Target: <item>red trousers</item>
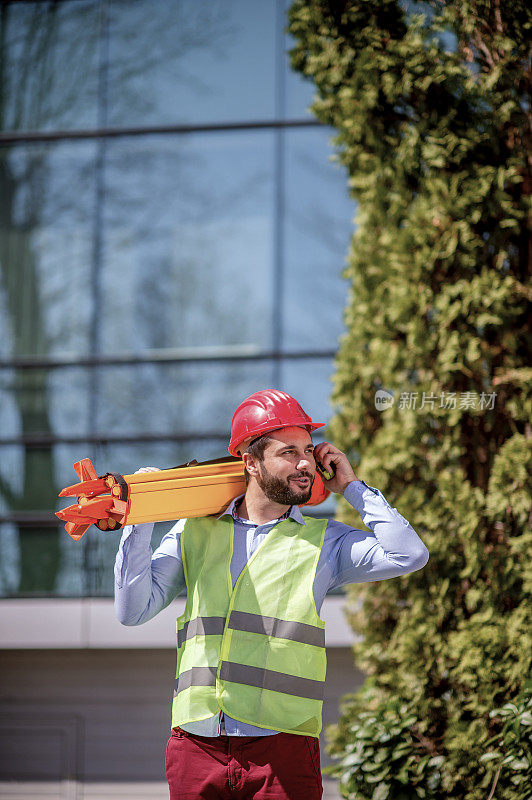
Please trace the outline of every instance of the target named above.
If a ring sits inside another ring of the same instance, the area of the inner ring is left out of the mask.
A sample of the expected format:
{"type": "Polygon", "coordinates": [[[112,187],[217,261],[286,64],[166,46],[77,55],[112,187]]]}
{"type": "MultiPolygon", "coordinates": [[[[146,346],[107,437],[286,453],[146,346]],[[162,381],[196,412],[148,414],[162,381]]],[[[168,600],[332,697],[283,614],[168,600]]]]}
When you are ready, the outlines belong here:
{"type": "Polygon", "coordinates": [[[176,727],[168,741],[166,753],[166,774],[170,790],[170,800],[319,800],[322,796],[322,786],[320,766],[319,739],[313,737],[284,733],[267,736],[255,737],[226,736],[210,737],[196,736],[176,727]]]}

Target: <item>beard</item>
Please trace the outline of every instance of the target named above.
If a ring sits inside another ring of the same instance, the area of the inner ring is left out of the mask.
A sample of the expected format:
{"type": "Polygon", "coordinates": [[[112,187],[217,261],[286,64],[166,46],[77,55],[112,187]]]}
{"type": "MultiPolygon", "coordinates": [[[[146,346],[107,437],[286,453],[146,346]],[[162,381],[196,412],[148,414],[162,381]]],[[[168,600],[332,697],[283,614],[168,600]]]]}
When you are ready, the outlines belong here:
{"type": "Polygon", "coordinates": [[[308,471],[290,475],[285,481],[271,474],[259,463],[259,468],[260,476],[256,478],[258,484],[268,499],[281,505],[300,505],[305,503],[310,499],[314,477],[308,471]],[[303,491],[297,491],[292,489],[289,483],[290,479],[307,476],[310,480],[310,484],[308,489],[303,491]]]}

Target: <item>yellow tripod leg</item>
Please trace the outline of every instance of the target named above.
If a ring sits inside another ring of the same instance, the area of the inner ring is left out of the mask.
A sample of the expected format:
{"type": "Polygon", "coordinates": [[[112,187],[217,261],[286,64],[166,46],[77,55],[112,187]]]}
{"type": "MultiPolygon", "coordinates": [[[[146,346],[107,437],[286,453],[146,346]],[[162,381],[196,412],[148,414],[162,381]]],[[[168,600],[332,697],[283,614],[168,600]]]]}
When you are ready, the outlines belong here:
{"type": "Polygon", "coordinates": [[[151,521],[165,521],[183,518],[220,514],[234,498],[245,491],[244,469],[242,461],[229,461],[216,464],[200,464],[192,466],[123,476],[129,487],[129,507],[123,524],[133,524],[151,521]]]}

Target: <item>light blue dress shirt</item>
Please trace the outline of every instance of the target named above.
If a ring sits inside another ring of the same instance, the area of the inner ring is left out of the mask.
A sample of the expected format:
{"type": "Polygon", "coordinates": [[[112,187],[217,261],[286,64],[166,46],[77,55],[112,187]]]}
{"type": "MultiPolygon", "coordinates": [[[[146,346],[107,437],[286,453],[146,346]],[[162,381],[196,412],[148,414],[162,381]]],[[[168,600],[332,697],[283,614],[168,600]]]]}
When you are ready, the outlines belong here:
{"type": "MultiPolygon", "coordinates": [[[[421,569],[429,559],[428,550],[414,530],[395,508],[391,507],[378,489],[356,479],[347,486],[343,496],[360,513],[363,523],[371,530],[358,530],[335,520],[329,520],[321,553],[318,562],[313,587],[314,598],[318,615],[327,591],[347,584],[373,581],[396,577],[421,569]]],[[[150,544],[154,523],[125,527],[115,562],[115,613],[123,625],[139,625],[151,619],[178,595],[185,592],[186,586],[180,548],[180,536],[186,520],[178,521],[162,539],[159,547],[153,553],[150,544]]],[[[278,519],[259,525],[237,516],[235,508],[243,495],[232,501],[225,513],[234,517],[234,548],[230,566],[233,586],[245,565],[278,519]]],[[[224,732],[228,735],[247,736],[271,735],[278,732],[234,720],[222,713],[208,719],[183,725],[183,729],[202,736],[217,736],[224,732]]],[[[286,514],[301,525],[305,524],[300,508],[293,505],[286,514]]]]}

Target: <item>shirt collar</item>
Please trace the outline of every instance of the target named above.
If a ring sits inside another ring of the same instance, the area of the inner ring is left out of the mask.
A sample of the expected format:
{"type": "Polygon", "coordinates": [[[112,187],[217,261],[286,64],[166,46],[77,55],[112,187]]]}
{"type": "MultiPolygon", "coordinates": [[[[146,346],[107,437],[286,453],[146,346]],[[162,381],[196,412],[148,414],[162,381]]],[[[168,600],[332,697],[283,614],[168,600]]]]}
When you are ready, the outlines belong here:
{"type": "MultiPolygon", "coordinates": [[[[300,524],[304,525],[306,524],[299,506],[297,505],[292,505],[288,511],[280,519],[290,518],[300,524]]],[[[226,515],[230,515],[235,519],[240,519],[235,509],[238,504],[244,496],[244,494],[242,494],[235,498],[234,498],[224,512],[219,515],[218,519],[226,515]]]]}

